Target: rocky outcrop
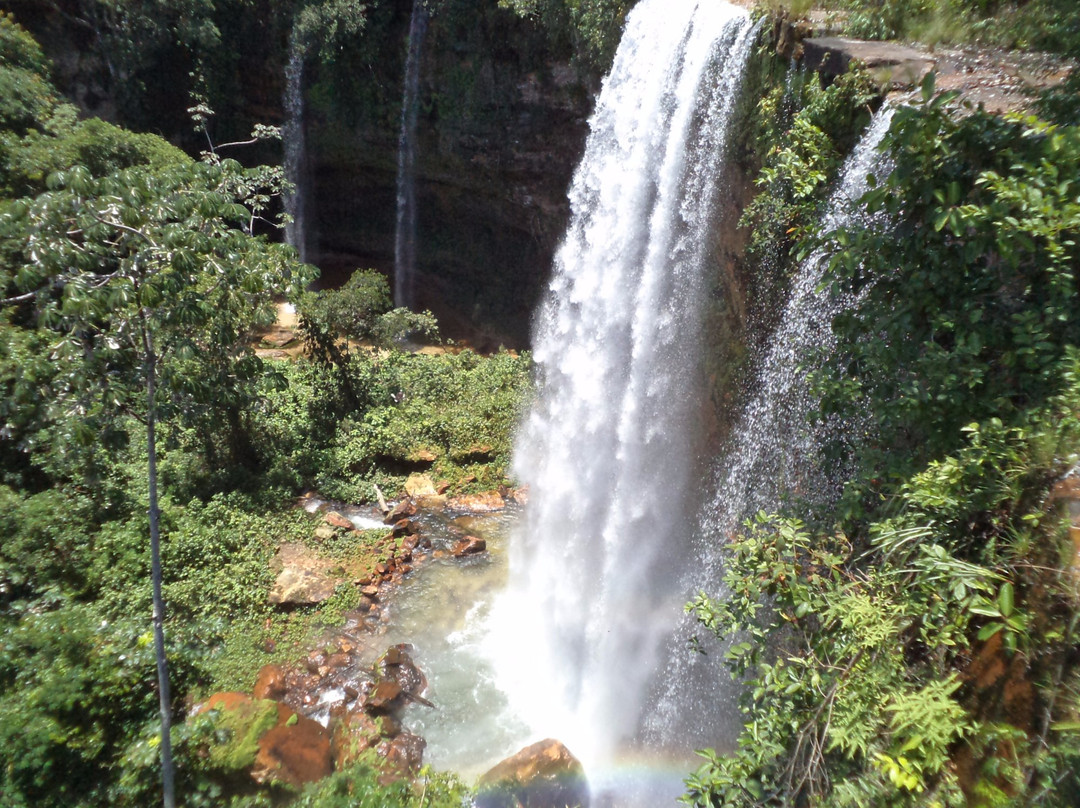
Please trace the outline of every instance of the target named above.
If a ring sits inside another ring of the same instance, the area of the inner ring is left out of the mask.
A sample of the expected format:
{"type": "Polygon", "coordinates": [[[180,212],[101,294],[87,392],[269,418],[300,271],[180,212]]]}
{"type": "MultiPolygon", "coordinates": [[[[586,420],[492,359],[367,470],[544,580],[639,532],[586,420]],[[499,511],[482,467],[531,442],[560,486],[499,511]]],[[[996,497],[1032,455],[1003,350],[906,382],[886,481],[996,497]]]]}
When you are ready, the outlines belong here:
{"type": "MultiPolygon", "coordinates": [[[[594,77],[583,77],[569,62],[570,53],[553,50],[542,27],[491,1],[446,4],[431,20],[421,58],[416,176],[417,224],[417,306],[435,312],[445,332],[483,349],[528,344],[530,320],[568,216],[567,186],[584,147],[594,77]]],[[[393,268],[398,134],[406,38],[411,0],[373,5],[363,41],[340,55],[332,66],[311,69],[308,133],[313,228],[309,240],[312,260],[324,270],[324,280],[336,284],[356,267],[372,267],[390,274],[393,268]]]]}
{"type": "Polygon", "coordinates": [[[501,762],[479,778],[475,803],[476,808],[589,808],[589,790],[582,765],[561,742],[553,739],[546,739],[525,748],[501,762]]]}
{"type": "Polygon", "coordinates": [[[934,59],[925,53],[894,42],[865,41],[838,37],[818,37],[803,39],[803,66],[819,73],[828,80],[847,72],[853,63],[858,63],[868,70],[882,86],[915,86],[934,68],[934,59]]]}

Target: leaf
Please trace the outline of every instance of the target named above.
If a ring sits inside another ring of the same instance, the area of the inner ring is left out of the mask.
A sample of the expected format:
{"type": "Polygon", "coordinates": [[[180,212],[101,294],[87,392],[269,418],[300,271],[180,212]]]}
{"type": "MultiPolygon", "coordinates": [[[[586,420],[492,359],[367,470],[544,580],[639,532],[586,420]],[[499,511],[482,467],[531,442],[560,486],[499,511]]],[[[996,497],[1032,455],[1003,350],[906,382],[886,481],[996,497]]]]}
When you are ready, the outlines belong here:
{"type": "Polygon", "coordinates": [[[1002,585],[998,595],[998,605],[1002,616],[1007,617],[1011,616],[1014,609],[1014,588],[1011,582],[1007,582],[1002,585]]]}

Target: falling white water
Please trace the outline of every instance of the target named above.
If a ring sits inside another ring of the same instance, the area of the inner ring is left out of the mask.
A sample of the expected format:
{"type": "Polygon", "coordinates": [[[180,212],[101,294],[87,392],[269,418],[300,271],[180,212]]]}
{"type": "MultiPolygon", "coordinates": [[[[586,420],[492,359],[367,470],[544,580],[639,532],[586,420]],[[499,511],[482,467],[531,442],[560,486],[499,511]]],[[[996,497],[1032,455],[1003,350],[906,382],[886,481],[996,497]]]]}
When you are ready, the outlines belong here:
{"type": "Polygon", "coordinates": [[[284,200],[285,211],[291,219],[285,226],[285,242],[296,248],[302,262],[307,262],[306,203],[306,154],[303,87],[304,49],[294,38],[289,47],[289,60],[286,67],[286,82],[284,103],[286,118],[282,131],[285,177],[293,186],[293,190],[284,200]]]}
{"type": "MultiPolygon", "coordinates": [[[[687,563],[680,591],[691,594],[704,590],[717,597],[727,541],[743,521],[759,511],[775,511],[791,496],[807,503],[826,504],[838,495],[844,469],[828,466],[822,450],[829,441],[841,440],[858,426],[848,422],[811,423],[808,416],[816,403],[807,381],[808,364],[828,355],[836,345],[830,322],[853,301],[821,286],[827,262],[825,251],[816,251],[803,261],[794,277],[787,304],[757,371],[754,393],[738,424],[729,450],[723,454],[718,469],[715,498],[706,508],[696,532],[698,541],[693,563],[687,563]]],[[[679,738],[691,738],[706,745],[718,722],[734,722],[735,708],[719,697],[727,680],[718,649],[706,656],[690,656],[677,650],[688,645],[697,627],[689,620],[673,637],[670,654],[672,665],[664,681],[658,683],[648,735],[661,741],[677,730],[679,738]]],[[[893,110],[887,106],[877,113],[843,167],[840,179],[829,201],[821,228],[824,233],[854,224],[862,213],[856,202],[869,188],[869,176],[888,174],[889,158],[878,149],[891,121],[893,110]]]]}
{"type": "MultiPolygon", "coordinates": [[[[841,481],[839,470],[826,467],[821,453],[827,441],[851,425],[825,422],[811,424],[808,415],[817,404],[807,382],[808,361],[827,356],[836,344],[831,328],[832,318],[851,305],[851,299],[820,287],[827,262],[827,253],[818,249],[802,262],[792,284],[789,299],[757,375],[756,392],[740,419],[732,451],[728,453],[713,512],[713,523],[723,537],[738,526],[740,521],[763,509],[774,510],[789,496],[820,502],[832,497],[841,481]]],[[[890,125],[894,110],[886,106],[874,117],[844,165],[838,185],[830,197],[821,227],[823,233],[854,225],[862,211],[857,202],[869,188],[869,177],[888,172],[888,158],[878,148],[890,125]]]]}
{"type": "Polygon", "coordinates": [[[396,208],[394,301],[396,306],[411,307],[415,304],[415,278],[417,219],[415,192],[415,167],[417,152],[417,130],[419,106],[419,84],[422,49],[427,27],[429,14],[424,0],[414,0],[411,14],[405,74],[399,138],[396,208]]]}
{"type": "Polygon", "coordinates": [[[631,11],[613,66],[600,94],[585,153],[571,187],[572,219],[537,326],[533,347],[540,387],[538,401],[521,429],[514,467],[519,478],[532,488],[526,524],[512,547],[509,591],[497,605],[489,645],[500,686],[539,739],[548,735],[562,740],[593,774],[639,743],[649,683],[665,662],[659,654],[677,622],[687,595],[670,585],[688,554],[696,502],[691,477],[699,458],[697,435],[700,303],[704,295],[707,245],[731,118],[755,32],[745,10],[719,0],[643,0],[631,11]]]}

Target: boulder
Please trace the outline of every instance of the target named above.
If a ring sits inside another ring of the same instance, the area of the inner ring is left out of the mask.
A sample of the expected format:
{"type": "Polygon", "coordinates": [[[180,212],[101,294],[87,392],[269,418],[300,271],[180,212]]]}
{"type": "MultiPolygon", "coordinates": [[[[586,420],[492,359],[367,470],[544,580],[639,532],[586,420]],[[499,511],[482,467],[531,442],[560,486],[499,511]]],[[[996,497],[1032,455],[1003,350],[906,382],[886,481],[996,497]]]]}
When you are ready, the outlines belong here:
{"type": "Polygon", "coordinates": [[[354,525],[351,521],[338,512],[335,511],[331,511],[324,516],[324,520],[328,525],[339,528],[348,529],[353,529],[354,525]]]}
{"type": "Polygon", "coordinates": [[[413,516],[417,513],[417,508],[410,498],[402,499],[384,518],[384,524],[392,525],[403,519],[407,519],[413,516]]]}
{"type": "Polygon", "coordinates": [[[471,535],[466,535],[455,544],[451,553],[456,557],[461,557],[478,554],[486,550],[486,541],[471,535]]]}
{"type": "Polygon", "coordinates": [[[402,687],[396,682],[389,679],[376,683],[367,696],[364,703],[364,709],[371,715],[392,714],[403,706],[402,687]]]}
{"type": "Polygon", "coordinates": [[[261,784],[278,782],[297,787],[327,777],[332,771],[329,734],[319,723],[298,714],[282,703],[268,699],[255,699],[243,693],[226,692],[213,695],[193,712],[216,711],[217,741],[206,752],[212,768],[227,774],[247,770],[253,780],[261,784]]]}
{"type": "Polygon", "coordinates": [[[420,696],[426,690],[428,683],[425,675],[414,662],[408,652],[410,645],[400,644],[391,647],[376,663],[377,670],[382,680],[395,682],[404,693],[410,696],[420,696]]]}
{"type": "Polygon", "coordinates": [[[915,86],[935,67],[935,60],[926,53],[892,42],[865,41],[838,37],[822,37],[803,39],[803,65],[808,69],[817,71],[828,80],[848,71],[852,62],[858,62],[865,66],[880,84],[898,86],[915,86]]]}
{"type": "Polygon", "coordinates": [[[421,474],[412,474],[406,481],[404,487],[407,494],[414,500],[424,497],[432,496],[436,496],[436,492],[433,481],[427,475],[421,474]]]}
{"type": "Polygon", "coordinates": [[[363,753],[376,747],[383,738],[377,720],[361,710],[349,710],[335,725],[332,737],[332,751],[335,768],[340,769],[358,760],[363,753]]]}
{"type": "Polygon", "coordinates": [[[259,671],[253,691],[254,699],[266,699],[279,700],[283,698],[288,690],[288,686],[286,673],[280,665],[269,664],[262,667],[259,671]]]}
{"type": "Polygon", "coordinates": [[[269,595],[269,603],[277,605],[310,605],[319,603],[328,599],[332,596],[338,580],[309,570],[299,570],[286,568],[279,574],[269,595]]]}
{"type": "Polygon", "coordinates": [[[270,603],[277,605],[309,605],[319,603],[331,597],[339,581],[337,577],[327,574],[325,561],[312,551],[300,544],[285,544],[280,547],[277,555],[272,562],[272,566],[280,570],[268,597],[270,603]]]}
{"type": "Polygon", "coordinates": [[[476,513],[485,513],[499,511],[505,508],[505,501],[498,491],[490,491],[482,493],[458,496],[448,500],[447,506],[453,510],[466,511],[476,513]]]}
{"type": "Polygon", "coordinates": [[[582,765],[561,742],[553,739],[546,739],[525,748],[501,762],[480,777],[475,802],[476,808],[589,808],[589,790],[582,765]]]}
{"type": "Polygon", "coordinates": [[[403,776],[415,776],[421,769],[426,742],[422,737],[409,732],[400,732],[389,741],[384,748],[381,744],[379,750],[388,765],[394,772],[403,776]]]}
{"type": "Polygon", "coordinates": [[[256,757],[251,773],[253,779],[260,783],[282,783],[297,788],[328,776],[332,771],[331,739],[327,730],[318,722],[290,711],[291,715],[260,738],[256,757]]]}

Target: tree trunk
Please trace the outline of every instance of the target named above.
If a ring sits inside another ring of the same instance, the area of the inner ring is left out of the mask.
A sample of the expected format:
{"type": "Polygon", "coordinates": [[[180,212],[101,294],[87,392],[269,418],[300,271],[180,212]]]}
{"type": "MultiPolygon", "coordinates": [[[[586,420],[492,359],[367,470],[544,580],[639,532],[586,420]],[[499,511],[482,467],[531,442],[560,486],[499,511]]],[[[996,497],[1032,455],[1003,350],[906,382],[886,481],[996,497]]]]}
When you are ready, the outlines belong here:
{"type": "Polygon", "coordinates": [[[152,340],[144,315],[143,322],[144,360],[146,366],[147,408],[147,434],[150,544],[151,548],[153,600],[153,628],[159,692],[159,705],[161,720],[161,735],[160,746],[164,808],[175,808],[174,769],[171,746],[171,698],[163,626],[165,614],[162,590],[162,569],[160,551],[159,513],[157,491],[155,429],[156,411],[155,403],[156,363],[152,340]]]}

